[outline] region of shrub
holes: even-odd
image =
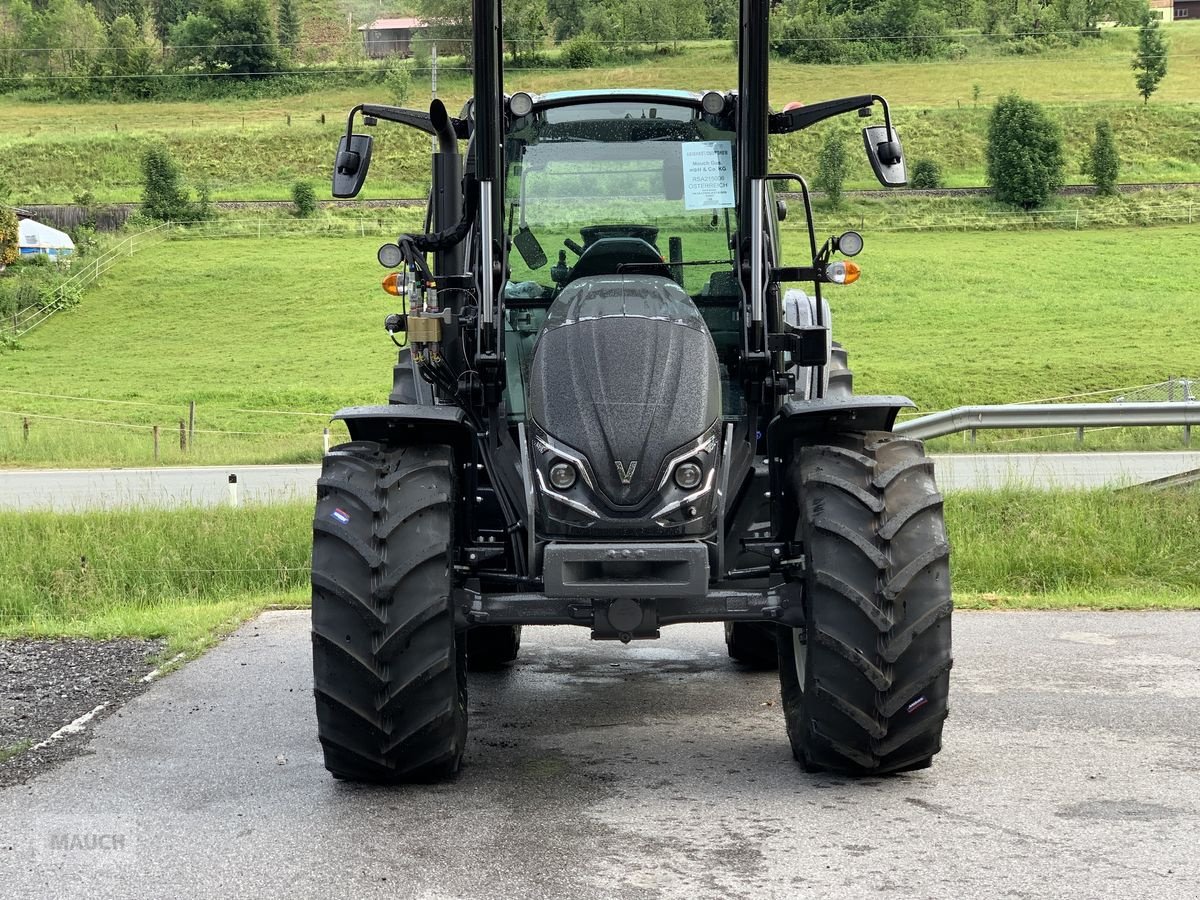
[[[384,83],[393,104],[398,105],[403,105],[412,90],[412,77],[410,69],[406,62],[398,58],[394,58],[387,66],[384,77]]]
[[[915,161],[909,181],[912,188],[920,189],[937,189],[943,186],[941,169],[935,161],[927,158],[922,158]]]
[[[986,153],[987,177],[996,200],[1029,209],[1044,205],[1063,183],[1064,160],[1060,131],[1038,103],[1024,99],[1013,93],[1001,97],[994,107],[990,118]]]
[[[293,184],[291,191],[292,200],[294,207],[294,214],[300,218],[308,218],[314,215],[318,209],[314,190],[310,183],[303,181],[299,181]]]
[[[216,214],[214,205],[211,199],[211,188],[210,183],[206,180],[201,182],[197,190],[197,201],[192,207],[191,220],[196,221],[206,221],[215,218]]]
[[[600,63],[602,55],[602,48],[595,36],[585,31],[568,42],[564,49],[562,56],[565,66],[575,69],[592,68]]]
[[[18,221],[14,212],[6,207],[0,207],[0,269],[17,260],[19,253],[19,228]]]
[[[1095,137],[1090,149],[1090,157],[1088,161],[1088,169],[1097,188],[1098,193],[1105,196],[1117,195],[1117,182],[1119,173],[1120,161],[1110,123],[1104,119],[1095,124]]]
[[[143,184],[141,212],[146,218],[164,221],[185,221],[191,218],[194,212],[183,184],[178,166],[166,148],[158,146],[149,148],[142,157],[142,168]]]
[[[826,135],[819,154],[816,182],[817,187],[824,192],[831,207],[838,208],[842,203],[844,181],[847,173],[847,158],[842,131],[830,130]]]

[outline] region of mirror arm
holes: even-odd
[[[362,103],[353,107],[350,111],[347,118],[346,137],[347,146],[349,146],[354,133],[354,120],[356,115],[364,108]]]
[[[830,118],[870,106],[873,102],[883,100],[876,95],[860,95],[824,101],[787,111],[769,115],[769,134],[787,134],[802,130]],[[888,110],[885,104],[885,118]]]
[[[892,131],[892,122],[890,116],[890,108],[885,98],[879,95],[871,95],[871,100],[880,104],[884,113],[884,123],[888,134],[890,135]]]
[[[355,109],[361,109],[364,115],[411,127],[434,136],[439,136],[438,123],[434,122],[429,112],[378,104],[363,104]],[[447,116],[450,125],[453,129],[455,138],[464,139],[468,137],[468,123],[463,120]]]

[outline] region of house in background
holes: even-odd
[[[1174,20],[1200,20],[1200,0],[1174,0]]]
[[[427,28],[427,24],[419,19],[406,17],[402,18],[381,18],[357,29],[363,34],[364,50],[368,58],[381,58],[398,55],[404,57],[411,56],[411,40]]]
[[[1149,4],[1151,13],[1151,16],[1163,21],[1170,21],[1173,16],[1173,6],[1174,0],[1150,0]]]

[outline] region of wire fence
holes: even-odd
[[[119,261],[152,244],[157,243],[166,237],[171,223],[163,223],[129,236],[102,254],[89,261],[54,288],[37,303],[16,311],[0,323],[0,336],[18,339],[45,322],[58,312],[75,304],[81,291],[106,273]]]

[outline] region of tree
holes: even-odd
[[[191,218],[192,208],[177,165],[167,149],[161,145],[146,150],[141,161],[143,190],[140,211],[145,217],[165,221],[185,221]]]
[[[1138,44],[1132,63],[1137,89],[1146,104],[1167,72],[1167,43],[1159,28],[1158,20],[1147,13],[1139,29]]]
[[[428,26],[427,30],[430,40],[438,44],[439,53],[450,55],[462,54],[469,66],[471,59],[471,40],[472,34],[471,19],[472,5],[471,0],[417,0],[417,14]]]
[[[186,18],[189,12],[194,12],[198,5],[198,0],[153,0],[153,13],[155,33],[161,43],[165,45],[169,41],[172,29]]]
[[[1038,104],[1012,93],[1001,97],[997,102],[990,117],[986,155],[988,181],[997,200],[1030,209],[1043,205],[1063,184],[1064,157],[1059,129]]]
[[[843,196],[843,187],[848,167],[843,135],[839,130],[831,129],[827,133],[819,154],[816,186],[825,193],[831,207],[836,208],[840,207]]]
[[[198,8],[171,29],[170,39],[176,64],[181,66],[196,65],[206,69],[222,71],[249,77],[276,72],[283,68],[268,9],[265,0],[202,0]]]
[[[1095,137],[1090,149],[1089,169],[1099,194],[1107,196],[1117,195],[1117,185],[1120,163],[1111,125],[1107,120],[1099,120],[1095,126]]]
[[[278,42],[281,46],[290,50],[295,50],[301,35],[301,25],[299,15],[296,6],[296,0],[279,0],[278,11],[278,24],[277,28]]]
[[[653,36],[672,41],[672,49],[677,50],[679,41],[690,38],[707,37],[710,32],[710,27],[705,4],[700,0],[674,0],[659,7],[658,32]]]
[[[549,32],[549,16],[546,0],[506,0],[504,11],[504,39],[512,58],[513,64],[520,64],[522,60],[531,61],[537,58]]]
[[[114,20],[107,29],[106,45],[101,59],[103,70],[107,74],[125,77],[149,74],[152,64],[151,48],[147,45],[142,31],[133,18],[127,15],[123,15]]]

